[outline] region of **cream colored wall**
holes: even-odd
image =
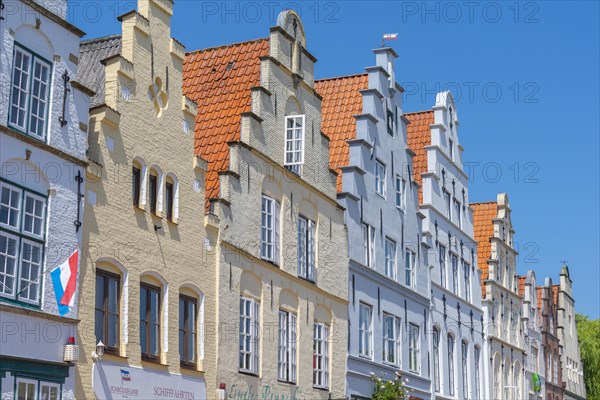
[[[104,359],[157,370],[205,377],[208,395],[213,396],[215,385],[215,358],[216,336],[207,331],[203,348],[203,359],[199,361],[197,372],[180,369],[178,335],[178,299],[181,292],[189,294],[200,291],[203,295],[202,315],[206,326],[214,326],[216,311],[214,258],[205,244],[205,238],[216,242],[216,230],[205,226],[204,203],[204,171],[206,163],[193,157],[193,131],[183,133],[183,118],[193,121],[196,106],[182,97],[182,65],[185,48],[170,38],[169,18],[172,11],[172,3],[167,1],[140,0],[138,8],[142,14],[128,14],[123,20],[123,58],[115,57],[106,63],[106,102],[112,109],[102,107],[91,110],[90,131],[90,152],[97,155],[100,166],[94,163],[88,170],[88,191],[97,192],[97,204],[93,206],[86,202],[84,230],[84,243],[88,246],[82,261],[80,283],[82,290],[79,307],[81,320],[78,341],[81,353],[77,368],[78,398],[93,398],[91,383],[91,355],[96,343],[94,331],[95,275],[97,267],[121,273],[121,347],[119,356],[105,355]],[[162,217],[151,215],[149,206],[137,208],[132,205],[131,172],[132,162],[137,156],[149,166],[157,165],[165,177],[160,183],[163,194],[167,173],[175,174],[179,183],[178,217],[176,223],[167,221],[164,211]],[[141,279],[163,284],[162,298],[166,296],[161,313],[161,342],[169,346],[163,346],[160,365],[141,361],[139,338],[139,284]],[[167,67],[169,76],[168,105],[159,115],[147,93],[152,81],[152,64],[155,77],[161,78],[165,89]],[[121,97],[120,84],[125,84],[132,88],[132,99],[127,101]],[[114,151],[108,152],[106,145],[106,136],[114,138]],[[194,188],[194,180],[202,180],[197,193]],[[168,305],[168,318],[163,312]],[[163,342],[165,332],[169,338]]]

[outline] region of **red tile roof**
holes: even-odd
[[[519,293],[522,299],[523,298],[525,297],[524,290],[525,290],[526,276],[518,276]]]
[[[537,301],[538,311],[540,318],[540,320],[542,320],[543,312],[542,306],[543,304],[543,293],[544,287],[540,286],[538,286],[537,289]]]
[[[560,285],[556,284],[552,286],[553,294],[553,298],[554,306],[555,304],[558,308],[558,294],[560,289]]]
[[[407,126],[408,145],[416,154],[413,158],[413,170],[414,180],[422,186],[422,178],[421,174],[428,171],[427,158],[427,154],[425,147],[431,144],[431,134],[430,125],[434,123],[434,112],[430,110],[404,114],[412,122]],[[420,204],[423,204],[423,198],[422,189],[419,189],[418,195]]]
[[[352,116],[362,113],[362,96],[359,91],[368,88],[368,74],[360,74],[315,81],[315,89],[322,97],[322,112],[321,131],[330,138],[330,168],[338,172],[336,188],[338,192],[342,192],[342,180],[339,168],[349,164],[349,148],[347,141],[356,137],[356,119]]]
[[[487,262],[487,260],[491,258],[491,244],[490,239],[494,234],[493,219],[497,217],[497,206],[496,202],[486,202],[484,203],[474,203],[470,204],[474,211],[473,217],[474,233],[474,237],[478,244],[478,267],[482,272],[481,276],[482,296],[485,297],[485,286],[484,281],[489,278],[489,268]]]
[[[208,208],[210,199],[219,198],[219,172],[227,170],[229,166],[229,153],[228,142],[240,140],[241,114],[251,110],[251,88],[260,85],[260,57],[269,55],[269,38],[264,38],[229,45],[199,50],[186,55],[183,73],[183,94],[198,104],[198,111],[195,124],[195,141],[194,152],[208,161],[209,165],[205,183],[206,189],[206,207]]]

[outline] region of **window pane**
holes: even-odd
[[[23,241],[21,259],[21,267],[19,285],[19,298],[34,302],[38,302],[39,282],[39,275],[41,271],[42,247],[38,244],[31,242]]]
[[[12,88],[10,118],[10,123],[15,126],[23,130],[25,129],[25,117],[27,108],[29,88],[29,78],[31,63],[31,56],[19,48],[15,46],[15,53],[13,65]]]
[[[18,245],[16,239],[1,233],[0,236],[0,293],[8,295],[14,295],[14,290],[16,273],[17,253]]]
[[[36,58],[34,61],[34,71],[32,83],[30,113],[29,132],[39,137],[44,137],[47,103],[49,79],[49,66]]]
[[[4,224],[14,228],[19,228],[19,217],[21,193],[19,190],[6,186],[2,186],[0,198],[0,224]]]

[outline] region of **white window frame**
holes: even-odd
[[[420,330],[418,325],[409,322],[409,330],[408,334],[409,338],[409,370],[415,373],[420,374],[421,365],[420,358]]]
[[[260,312],[260,301],[244,296],[240,296],[240,321],[239,338],[240,342],[239,351],[239,371],[257,375],[259,371],[259,351],[260,343],[259,334]],[[246,305],[249,305],[248,315],[246,313]],[[247,327],[245,322],[249,322]],[[246,337],[248,341],[244,340]]]
[[[279,265],[280,259],[280,214],[281,210],[280,203],[276,200],[264,194],[263,193],[261,204],[261,246],[260,250],[262,259],[272,262],[277,265]]]
[[[471,302],[471,287],[470,270],[471,266],[467,262],[463,261],[464,285],[464,297],[467,302]]]
[[[397,174],[395,179],[396,187],[396,198],[395,196],[396,207],[400,209],[400,210],[404,210],[406,206],[406,193],[405,195],[406,182],[401,176]]]
[[[363,261],[366,266],[370,268],[375,269],[375,244],[376,240],[375,229],[371,226],[365,223],[362,224],[363,240]]]
[[[443,194],[444,206],[445,214],[448,220],[452,221],[452,214],[451,209],[452,205],[451,204],[451,197],[450,192],[449,192],[445,189],[443,189]]]
[[[478,346],[474,346],[474,357],[475,379],[475,399],[480,399],[481,397],[480,374],[481,376],[480,367],[480,363],[481,351],[479,347]]]
[[[285,136],[284,159],[284,165],[289,167],[294,166],[300,166],[304,164],[305,142],[305,115],[291,115],[285,117]],[[293,126],[289,127],[288,121],[292,121]],[[298,121],[300,121],[300,126],[298,126]]]
[[[329,389],[329,347],[328,343],[329,339],[329,325],[315,321],[313,327],[314,327],[313,338],[313,358],[314,362],[313,373],[313,387],[324,389]]]
[[[452,291],[457,295],[459,294],[459,290],[458,285],[459,287],[458,274],[458,255],[452,252],[450,252],[450,263],[452,275]]]
[[[22,211],[23,219],[21,223],[21,229],[23,233],[34,238],[42,239],[44,235],[46,206],[46,200],[41,196],[26,191],[24,194],[23,205]],[[32,217],[32,224],[35,224],[35,220],[40,220],[40,230],[39,234],[33,231],[25,231],[25,222],[28,217]],[[34,214],[27,212],[27,202],[30,198],[34,203]],[[35,213],[35,206],[37,202],[42,203],[42,211],[41,216],[36,214]]]
[[[449,157],[453,162],[454,160],[454,147],[453,140],[451,139],[449,139],[448,147],[449,149]]]
[[[298,253],[298,276],[309,281],[314,282],[316,281],[316,257],[315,250],[316,228],[315,222],[300,215],[298,218],[298,233],[297,237],[298,241]]]
[[[0,181],[0,213],[4,210],[6,210],[7,222],[0,222],[0,226],[12,230],[17,231],[21,228],[21,223],[23,190],[22,189],[2,181]],[[9,196],[8,203],[3,203],[1,196],[4,190],[9,190]],[[16,225],[10,225],[11,220],[10,217],[11,211],[16,212]],[[17,194],[17,205],[13,204],[13,192]]]
[[[384,245],[385,255],[385,275],[394,280],[396,279],[397,271],[396,264],[397,254],[396,250],[397,246],[395,241],[387,237],[386,236]]]
[[[469,366],[468,359],[468,349],[469,345],[466,340],[461,340],[461,354],[462,370],[462,374],[463,398],[466,400],[469,398],[468,375]]]
[[[400,366],[400,347],[401,349],[400,335],[401,323],[399,318],[391,314],[384,313],[383,324],[383,363]],[[392,329],[391,336],[389,330],[390,325]]]
[[[372,359],[373,355],[373,345],[372,341],[373,337],[373,328],[372,324],[373,316],[373,308],[371,305],[361,302],[359,304],[359,355],[367,358]]]
[[[295,313],[284,310],[279,310],[279,335],[278,370],[278,380],[286,382],[295,383],[297,378],[297,317]]]
[[[8,109],[9,112],[8,125],[28,135],[43,141],[46,140],[49,119],[50,97],[53,70],[51,62],[43,58],[16,42],[14,43],[13,62],[11,69],[11,78],[10,95]],[[29,58],[28,63],[28,71],[22,70],[26,75],[26,87],[15,86],[15,73],[17,52]],[[38,64],[43,68],[47,68],[47,80],[43,81],[35,77],[35,69]],[[43,116],[34,115],[33,110],[33,102],[35,96],[39,104],[44,104]],[[19,105],[13,104],[13,95],[15,90],[18,90],[24,98],[24,108]],[[41,87],[45,84],[45,96],[41,97],[33,92],[33,80],[39,81],[37,87]],[[32,117],[42,121],[41,134],[32,132]],[[15,112],[23,112],[23,125],[12,121]]]
[[[382,197],[386,199],[386,165],[382,162],[376,158],[375,167],[375,192]]]
[[[440,380],[440,353],[439,355],[440,349],[440,329],[434,326],[433,337],[432,335],[433,345],[433,357],[434,379],[434,389],[436,393],[439,393],[441,389]]]
[[[404,283],[407,287],[414,288],[416,287],[416,281],[415,283],[416,276],[415,272],[416,268],[416,256],[415,252],[405,247],[405,255],[404,259],[405,269],[405,276]]]
[[[27,385],[34,385],[33,392],[33,399],[42,399],[42,392],[46,387],[50,391],[51,389],[55,389],[55,396],[51,397],[49,396],[43,399],[50,400],[59,400],[62,398],[61,389],[61,384],[54,382],[45,381],[32,378],[25,378],[18,375],[15,380],[15,398],[28,398],[26,393],[19,393],[19,383],[23,383]]]
[[[438,245],[438,258],[440,269],[440,282],[442,287],[446,288],[447,284],[446,280],[446,250],[445,246],[441,245]]]
[[[455,220],[456,225],[460,228],[462,229],[461,204],[458,200],[454,199],[454,211],[453,216]]]
[[[455,363],[455,354],[454,349],[455,343],[455,339],[450,333],[447,337],[447,361],[448,365],[449,393],[453,397],[455,393],[455,376],[456,372]]]

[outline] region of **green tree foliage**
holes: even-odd
[[[375,384],[374,392],[371,400],[404,400],[408,398],[408,390],[405,386],[405,383],[408,383],[408,378],[402,380],[401,374],[398,370],[395,375],[394,379],[387,379],[377,376],[373,373],[371,373],[371,377]]]
[[[594,320],[589,320],[587,316],[580,314],[576,315],[578,338],[579,336],[581,358],[584,369],[584,379],[586,387],[587,395],[588,400],[600,400],[600,319]]]

